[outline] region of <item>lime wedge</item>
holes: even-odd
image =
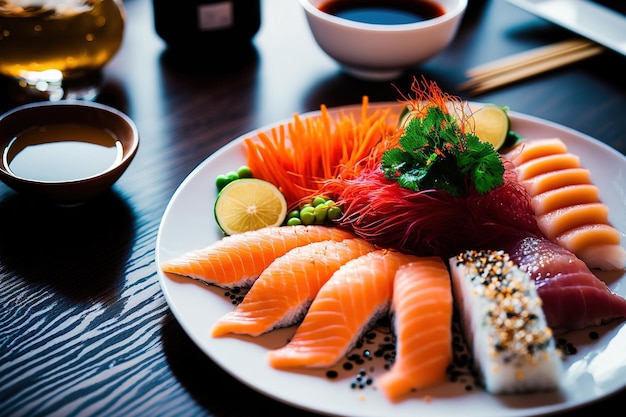
[[[242,178],[227,184],[218,194],[214,207],[214,215],[219,227],[226,235],[230,235],[271,226],[278,226],[282,224],[287,214],[287,204],[284,195],[274,184],[264,180],[253,178]]]
[[[402,110],[399,115],[398,127],[399,126],[403,126],[410,115],[410,110],[409,106],[404,106]]]
[[[491,143],[496,151],[502,148],[508,136],[510,128],[510,120],[507,112],[507,108],[493,104],[485,104],[484,106],[473,113],[473,117],[475,124],[475,134],[481,141]]]

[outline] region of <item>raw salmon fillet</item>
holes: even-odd
[[[393,291],[393,283],[396,272],[401,265],[417,260],[417,257],[386,249],[370,252],[341,266],[321,288],[293,337],[285,346],[268,352],[268,361],[273,368],[281,369],[306,367],[311,368],[329,367],[337,363],[354,345],[365,332],[371,329],[376,320],[388,313]]]
[[[536,176],[557,170],[568,169],[580,167],[579,157],[569,153],[558,154],[542,156],[538,158],[529,160],[515,167],[518,173],[518,179],[521,181],[527,180]]]
[[[544,215],[557,210],[574,205],[600,202],[598,188],[592,184],[574,184],[551,190],[535,195],[531,195],[531,205],[536,216]]]
[[[518,166],[530,160],[549,155],[559,154],[563,154],[567,153],[567,146],[558,138],[546,138],[539,141],[526,141],[505,154],[506,159],[510,160],[514,165]]]
[[[608,207],[604,204],[596,202],[582,204],[575,204],[549,212],[545,214],[536,216],[537,224],[544,235],[550,239],[556,239],[563,233],[574,228],[591,224],[602,224],[609,225],[608,214]],[[619,244],[621,238],[617,237],[617,243]],[[567,248],[571,251],[573,249]]]
[[[212,336],[220,336],[230,333],[245,334],[256,336],[281,327],[286,327],[300,322],[321,287],[340,266],[353,259],[374,250],[374,246],[363,239],[356,238],[340,241],[322,241],[295,248],[275,260],[265,269],[254,283],[242,302],[231,312],[222,317],[212,329]]]
[[[391,309],[396,348],[396,357],[391,369],[377,378],[376,383],[386,397],[393,401],[397,401],[406,394],[416,389],[446,381],[446,370],[452,362],[452,325],[453,303],[450,275],[446,265],[440,257],[424,257],[400,267],[395,274]]]
[[[552,241],[563,246],[585,262],[591,268],[606,270],[623,270],[626,264],[626,250],[620,245],[624,234],[612,226],[608,219],[609,208],[600,200],[598,188],[591,182],[589,173],[580,164],[579,158],[566,150],[566,146],[560,139],[551,138],[547,139],[535,139],[523,142],[503,156],[513,163],[520,182],[527,191],[531,199],[531,205],[542,233]]]
[[[317,241],[332,240],[342,240],[355,237],[353,233],[334,227],[315,225],[306,226],[305,225],[268,227],[253,231],[227,236],[205,248],[188,252],[179,257],[169,261],[162,262],[160,266],[164,272],[177,274],[200,280],[206,283],[226,288],[243,287],[250,287],[257,278],[268,265],[278,257],[283,255],[293,248]]]
[[[555,237],[555,242],[574,253],[581,253],[586,247],[605,246],[619,246],[622,234],[614,228],[606,224],[588,223],[571,229]]]
[[[537,195],[549,191],[570,185],[591,184],[590,170],[582,168],[569,168],[537,175],[527,180],[521,181],[521,183],[530,195]]]

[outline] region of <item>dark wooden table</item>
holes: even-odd
[[[122,50],[105,69],[105,88],[97,100],[125,111],[137,124],[142,142],[137,157],[109,194],[76,210],[55,210],[30,203],[0,183],[0,416],[201,416],[312,415],[266,397],[236,381],[197,349],[171,314],[159,284],[154,258],[157,230],[166,205],[179,184],[194,167],[226,143],[252,129],[327,105],[334,106],[359,103],[365,94],[373,101],[397,100],[397,88],[407,92],[413,76],[423,75],[439,84],[445,91],[475,100],[508,105],[512,110],[554,121],[590,135],[625,153],[626,84],[623,76],[626,58],[611,52],[477,97],[466,97],[456,87],[463,80],[465,70],[480,63],[573,36],[566,31],[499,0],[472,1],[455,43],[445,52],[393,82],[362,82],[349,77],[315,45],[297,1],[263,0],[262,24],[250,51],[243,51],[239,61],[211,55],[205,45],[198,45],[195,56],[175,57],[154,32],[151,0],[126,0],[127,30]],[[626,401],[625,391],[601,403],[618,408]],[[568,415],[586,415],[596,409],[592,405]],[[2,111],[15,106],[5,97],[0,97]]]

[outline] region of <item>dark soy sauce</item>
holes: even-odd
[[[329,0],[317,6],[320,10],[338,17],[362,23],[390,25],[414,23],[435,18],[443,15],[445,11],[442,6],[433,2],[426,0]]]

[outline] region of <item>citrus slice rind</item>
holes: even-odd
[[[398,117],[398,126],[401,127],[403,126],[411,115],[410,107],[408,106],[404,106],[401,111]]]
[[[287,204],[284,195],[274,184],[264,180],[253,178],[242,178],[227,184],[218,194],[214,208],[214,216],[219,227],[226,235],[230,235],[272,226],[278,226],[282,224],[287,214]]]
[[[474,120],[474,125],[475,129],[474,134],[483,142],[491,143],[496,151],[500,150],[503,146],[509,133],[510,127],[510,120],[505,108],[494,104],[486,104],[474,112],[472,116]]]

